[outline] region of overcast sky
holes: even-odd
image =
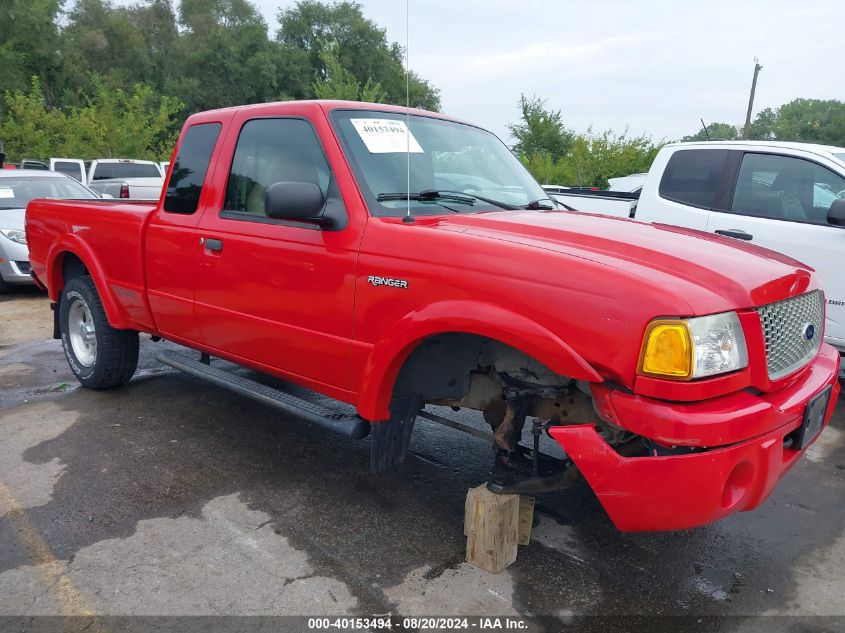
[[[706,121],[744,122],[755,55],[764,67],[759,76],[754,112],[782,104],[796,97],[845,99],[845,0],[748,0],[693,2],[685,1],[533,0],[410,0],[410,67],[440,89],[443,112],[484,125],[507,140],[506,124],[518,118],[517,102],[521,93],[545,97],[550,108],[562,110],[567,125],[578,130],[587,129],[644,132],[656,139],[673,139],[698,130],[700,116]],[[361,0],[365,15],[387,30],[388,39],[405,43],[405,0]],[[256,0],[273,32],[279,7],[293,6],[293,0]]]

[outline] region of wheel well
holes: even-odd
[[[90,274],[85,265],[79,257],[72,253],[67,252],[62,255],[61,264],[62,275],[61,276],[61,283],[62,287],[69,281],[78,277]]]
[[[539,388],[568,385],[573,379],[557,374],[527,354],[513,347],[490,338],[466,333],[443,333],[424,339],[409,355],[401,367],[394,386],[393,397],[419,396],[424,402],[451,400],[459,400],[471,391],[473,375],[479,373],[494,373],[508,381],[527,386],[534,385]]]

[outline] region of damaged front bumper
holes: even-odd
[[[826,427],[834,408],[840,389],[837,377],[840,359],[835,349],[825,344],[817,356],[790,386],[773,393],[761,394],[743,391],[723,397],[692,403],[665,402],[599,386],[594,392],[597,406],[604,417],[627,429],[665,445],[692,447],[698,451],[680,455],[625,457],[616,452],[598,433],[593,425],[560,426],[549,428],[549,435],[559,443],[590,485],[617,528],[623,531],[657,531],[685,529],[710,523],[736,512],[751,510],[761,503],[808,447],[798,448],[794,440],[796,429],[801,428],[807,403],[827,389],[831,390],[823,423]]]

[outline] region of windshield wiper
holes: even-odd
[[[452,195],[452,194],[470,198],[476,200],[487,203],[502,209],[511,210],[516,210],[521,207],[505,202],[485,197],[470,193],[448,190],[425,190],[420,192],[422,194],[432,194],[439,196],[443,194]]]
[[[376,200],[380,202],[395,200],[434,201],[445,201],[471,205],[475,205],[475,200],[473,197],[464,195],[455,195],[448,193],[432,190],[425,190],[415,193],[400,192],[392,193],[379,193]]]
[[[474,205],[476,200],[507,210],[518,210],[520,207],[509,203],[465,192],[449,190],[440,190],[429,189],[410,194],[410,200],[427,201],[435,201],[444,200],[463,204]],[[377,201],[398,200],[404,200],[408,199],[408,194],[404,192],[399,193],[382,193],[377,196]]]

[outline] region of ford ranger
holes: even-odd
[[[546,189],[550,196],[571,209],[693,228],[750,242],[788,255],[812,266],[820,275],[826,294],[825,340],[845,355],[845,277],[840,272],[845,264],[845,148],[811,144],[774,141],[715,141],[675,143],[662,147],[648,173],[610,180],[629,182],[629,193],[613,187],[606,191]]]
[[[460,426],[426,410],[428,404],[480,410],[493,431],[494,465],[488,486],[497,493],[549,489],[573,473],[585,478],[619,530],[682,530],[758,506],[826,426],[839,392],[839,353],[824,342],[825,296],[813,270],[784,255],[708,232],[559,210],[500,140],[486,130],[433,113],[372,104],[319,101],[254,105],[195,114],[185,122],[159,204],[112,200],[78,201],[34,200],[27,208],[26,229],[34,277],[47,289],[55,311],[55,332],[81,385],[97,389],[127,384],[136,369],[141,332],[199,351],[199,357],[165,350],[158,357],[167,364],[356,439],[370,434],[371,469],[377,473],[404,460],[418,415]],[[537,437],[545,432],[561,446],[564,457],[551,465],[539,455]],[[251,378],[237,365],[297,385],[296,393]],[[519,444],[525,419],[532,419],[533,450]],[[300,396],[303,387],[320,397]]]

